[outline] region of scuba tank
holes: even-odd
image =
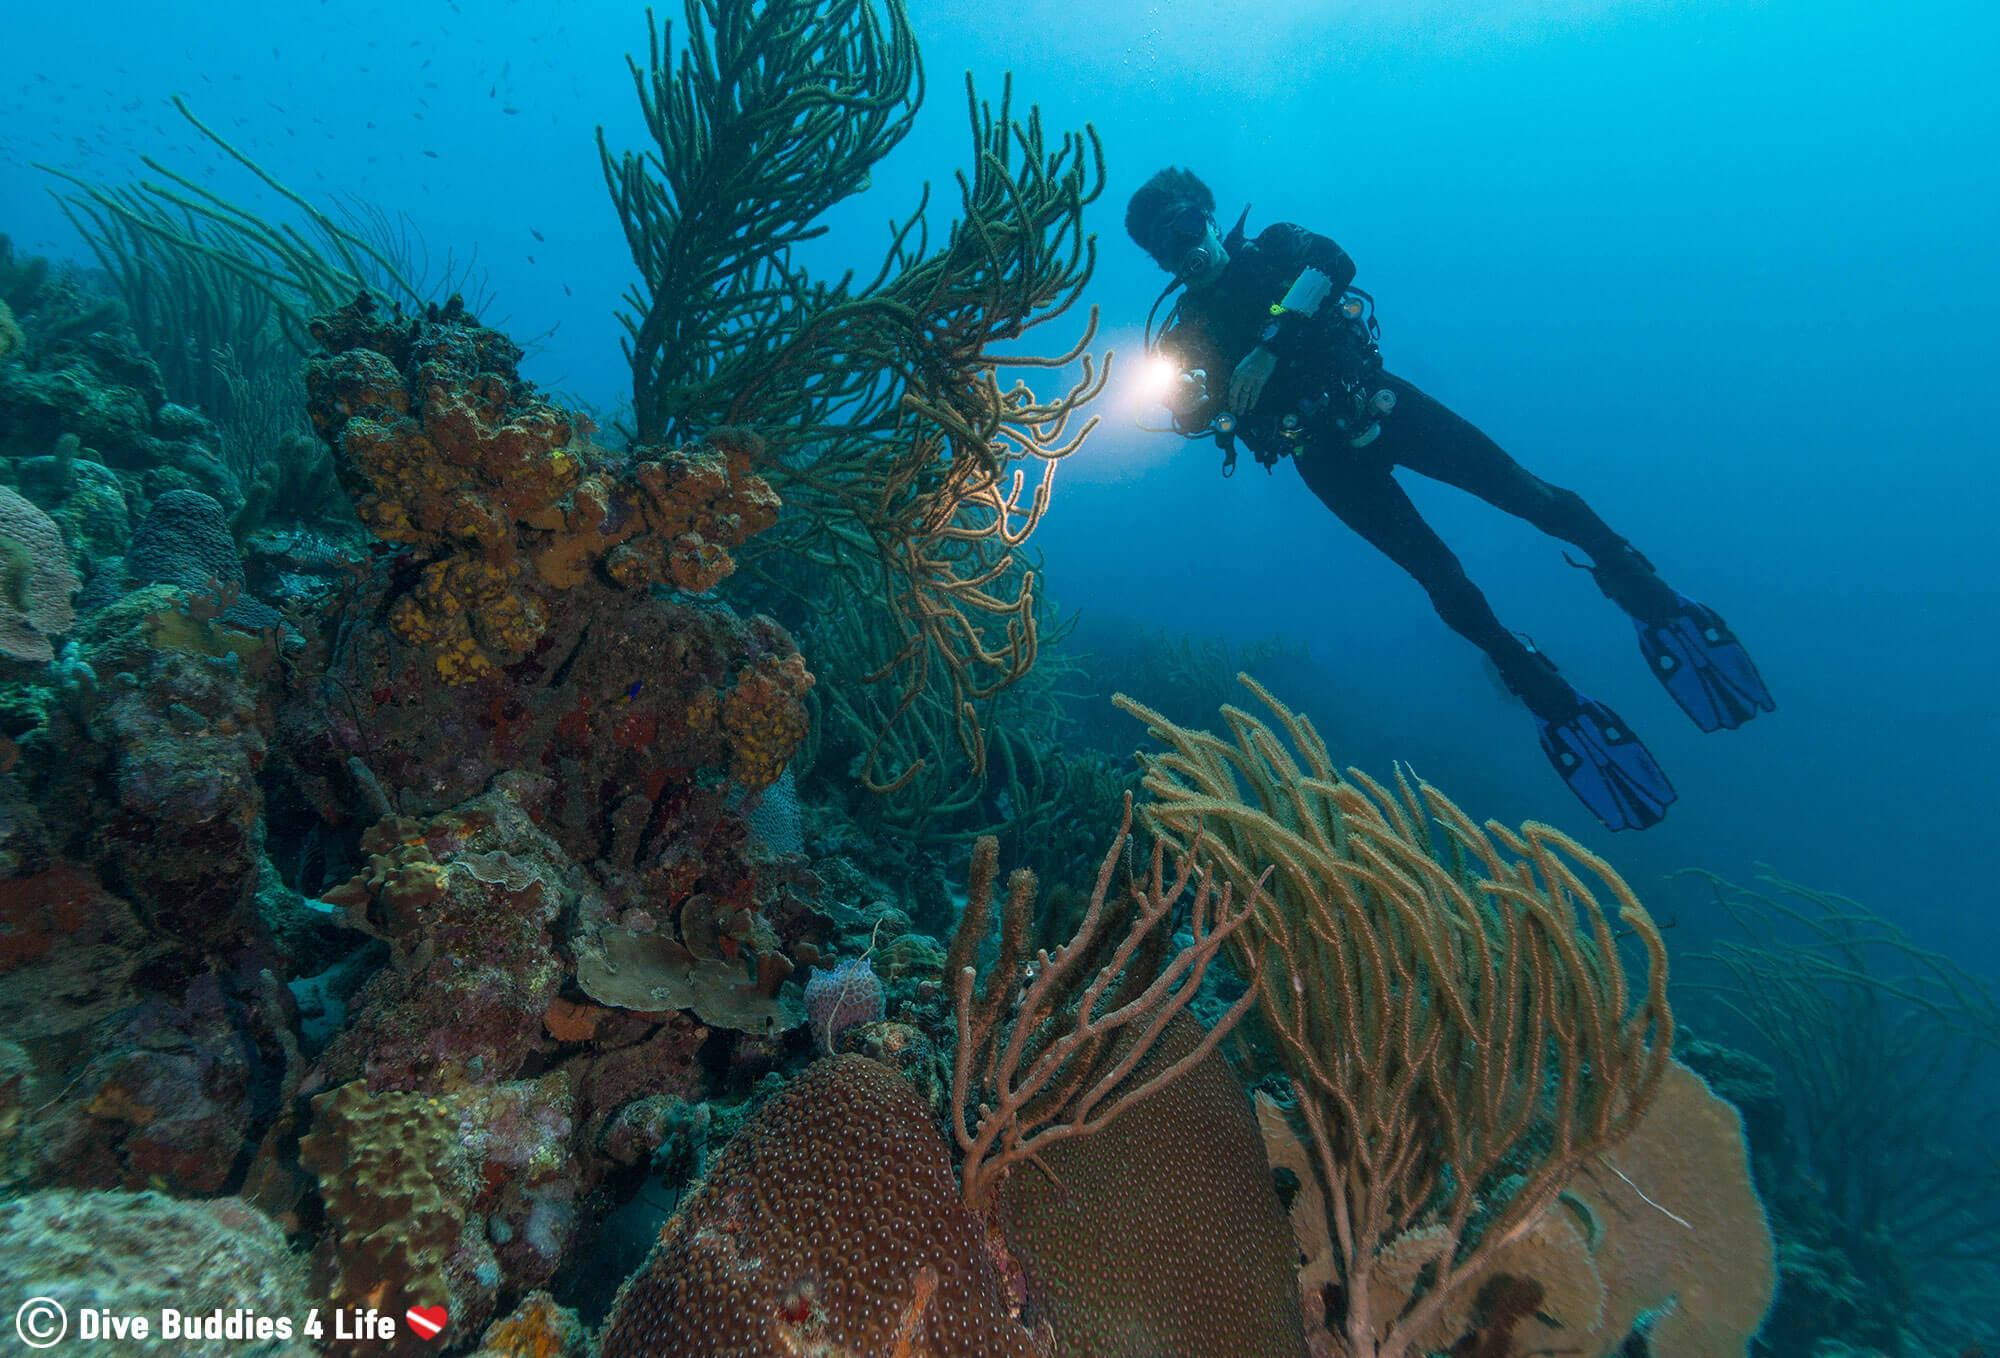
[[[1325,396],[1326,425],[1354,449],[1371,445],[1381,433],[1381,421],[1395,412],[1397,394],[1381,383],[1383,371],[1379,347],[1380,330],[1371,294],[1352,286],[1343,294],[1335,313],[1335,348],[1344,351],[1344,370]]]
[[[1339,438],[1355,449],[1369,446],[1381,433],[1381,421],[1395,410],[1396,394],[1381,383],[1380,334],[1371,294],[1350,285],[1336,293],[1333,279],[1316,267],[1302,268],[1272,311],[1274,318],[1293,315],[1303,327],[1297,332],[1308,350],[1324,351],[1329,359],[1328,386],[1294,402],[1289,410],[1242,419],[1223,409],[1198,429],[1185,428],[1177,416],[1174,431],[1188,438],[1213,437],[1222,452],[1225,478],[1235,471],[1238,438],[1249,433],[1257,461],[1271,472],[1280,461],[1312,443],[1328,444]],[[1186,283],[1185,273],[1177,273],[1153,304],[1146,321],[1143,340],[1149,356],[1162,352],[1152,327],[1162,305]],[[1248,205],[1222,241],[1233,259],[1245,245]],[[1161,329],[1161,340],[1173,329],[1180,315],[1177,302]],[[1205,373],[1185,374],[1202,380],[1202,401],[1207,402]]]
[[[1378,345],[1379,331],[1370,294],[1351,286],[1341,294],[1336,305],[1317,312],[1303,311],[1312,327],[1305,342],[1328,353],[1333,378],[1325,388],[1302,397],[1269,421],[1278,446],[1276,451],[1259,453],[1259,461],[1270,470],[1276,462],[1309,446],[1338,447],[1337,439],[1356,449],[1370,446],[1380,435],[1383,421],[1396,409],[1396,393],[1382,383],[1382,366]],[[1296,283],[1281,307],[1288,311],[1300,285]]]

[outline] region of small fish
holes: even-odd
[[[519,113],[519,109],[511,105],[509,106],[504,106],[502,110],[503,114],[510,115],[515,115]]]
[[[530,228],[530,233],[537,242],[545,242],[544,236],[537,230]]]
[[[572,291],[569,285],[565,284],[564,283],[563,288],[566,297],[573,297]]]
[[[643,688],[643,681],[633,681],[628,687],[624,695],[624,700],[629,702],[635,699]]]
[[[526,256],[527,261],[532,265],[535,263],[535,257],[531,254]]]
[[[493,98],[497,96],[497,84],[496,84],[489,87],[489,99]]]
[[[439,158],[439,154],[435,150],[425,149],[423,152],[424,155],[431,158]]]

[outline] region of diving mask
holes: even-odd
[[[1154,258],[1165,267],[1172,269],[1180,279],[1199,277],[1212,270],[1216,260],[1212,255],[1219,254],[1219,241],[1212,250],[1213,220],[1208,212],[1193,204],[1183,204],[1164,217],[1154,231]]]

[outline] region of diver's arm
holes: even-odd
[[[1230,366],[1205,325],[1176,313],[1157,341],[1157,352],[1171,359],[1178,373],[1165,399],[1173,427],[1183,435],[1201,435],[1223,405]]]
[[[1351,285],[1356,275],[1356,266],[1346,252],[1333,240],[1292,223],[1276,223],[1265,229],[1256,239],[1257,248],[1295,271],[1307,268],[1315,269],[1327,277],[1333,293],[1338,294]]]
[[[1350,286],[1357,272],[1353,261],[1335,241],[1291,223],[1278,223],[1266,229],[1256,240],[1259,251],[1268,253],[1293,280],[1287,291],[1272,308],[1272,318],[1260,338],[1260,346],[1280,360],[1292,357],[1299,350],[1307,321]]]

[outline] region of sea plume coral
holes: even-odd
[[[1490,1273],[1500,1253],[1531,1228],[1585,1164],[1632,1133],[1659,1088],[1672,1038],[1664,942],[1645,910],[1610,866],[1547,826],[1478,826],[1436,789],[1400,778],[1393,792],[1356,771],[1338,772],[1315,729],[1244,677],[1279,729],[1234,706],[1222,709],[1235,741],[1183,729],[1124,697],[1118,699],[1167,749],[1146,759],[1147,817],[1157,832],[1246,893],[1272,865],[1234,952],[1290,1077],[1334,1226],[1335,1264],[1344,1304],[1333,1325],[1347,1358],[1392,1358],[1422,1350],[1429,1327]],[[1425,1233],[1417,1296],[1395,1311],[1376,1313],[1377,1277],[1413,1233]],[[1620,927],[1637,957],[1628,961]]]

